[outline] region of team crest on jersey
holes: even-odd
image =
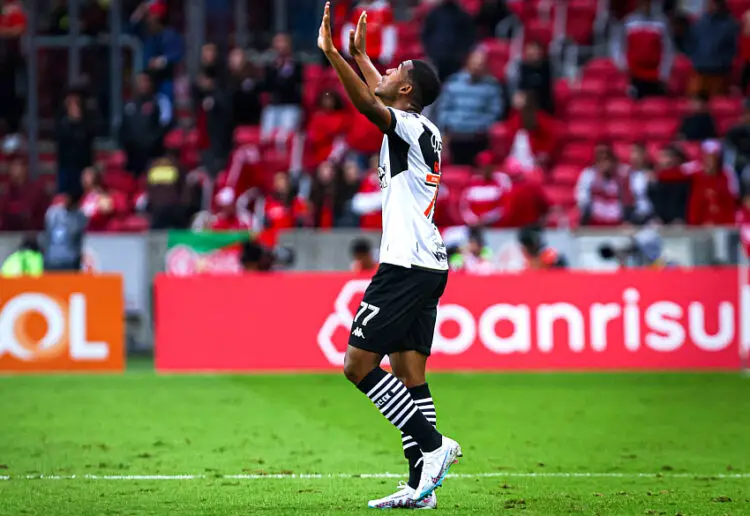
[[[378,181],[381,189],[386,189],[389,184],[389,176],[385,166],[378,166]]]

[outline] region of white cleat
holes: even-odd
[[[437,449],[431,452],[423,453],[423,460],[422,473],[419,486],[414,492],[413,496],[413,500],[420,500],[432,494],[437,487],[440,487],[451,466],[457,462],[457,458],[463,455],[459,444],[455,441],[443,435],[442,440],[442,445]]]
[[[413,496],[416,491],[403,481],[398,484],[399,490],[395,493],[383,498],[376,500],[372,500],[367,503],[369,508],[386,510],[389,509],[436,509],[437,505],[437,500],[434,492],[420,500],[414,500]]]

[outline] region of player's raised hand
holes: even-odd
[[[330,2],[326,2],[322,21],[319,32],[318,42],[318,46],[324,53],[334,52],[336,49],[332,37],[330,18]]]
[[[350,30],[349,37],[349,47],[352,57],[365,56],[366,54],[366,41],[367,19],[367,15],[366,11],[363,11],[358,21],[356,30]]]

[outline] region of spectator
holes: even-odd
[[[524,259],[524,269],[530,269],[534,270],[545,269],[563,268],[567,267],[567,262],[564,257],[554,248],[547,245],[543,237],[543,230],[542,226],[534,224],[523,227],[518,234],[518,240],[521,246]]]
[[[460,70],[476,40],[474,24],[470,15],[464,11],[457,0],[443,0],[427,15],[422,30],[422,41],[426,54],[436,66],[441,82]]]
[[[336,194],[335,190],[338,171],[333,163],[326,161],[319,166],[314,177],[310,195],[310,201],[313,227],[320,228],[330,228],[334,226],[334,207]]]
[[[484,0],[481,5],[479,11],[474,18],[474,22],[477,30],[477,39],[480,41],[496,37],[500,23],[512,17],[513,13],[507,5],[507,0]]]
[[[648,221],[651,217],[653,213],[653,207],[649,198],[648,192],[652,167],[648,160],[646,148],[642,143],[636,143],[631,147],[630,158],[629,181],[629,187],[632,194],[634,203],[632,216],[634,224],[642,224]]]
[[[120,139],[121,145],[127,156],[126,168],[137,177],[141,175],[148,165],[149,161],[164,154],[164,138],[171,122],[172,114],[171,105],[165,95],[154,90],[151,74],[143,71],[136,78],[135,95],[134,99],[125,105],[120,132]]]
[[[259,243],[252,241],[243,243],[240,257],[240,261],[242,268],[245,272],[258,272],[266,270],[267,257],[264,248]]]
[[[504,215],[501,221],[502,227],[521,227],[534,224],[544,224],[545,220],[551,209],[551,204],[542,187],[541,182],[532,178],[520,168],[506,168],[506,172],[512,183],[511,189],[507,196]]]
[[[545,55],[544,47],[537,41],[531,41],[526,44],[524,51],[524,58],[520,65],[518,85],[518,89],[533,93],[537,101],[540,108],[550,114],[554,113],[554,104],[552,88],[552,74],[549,60]]]
[[[216,44],[207,44],[202,47],[201,68],[193,88],[193,96],[197,118],[197,123],[200,133],[199,140],[204,148],[203,161],[210,174],[215,177],[220,171],[225,168],[233,145],[233,119],[231,97],[224,83],[223,67],[219,65],[218,50]]]
[[[695,162],[690,164],[689,171],[691,178],[691,189],[687,222],[691,225],[726,225],[735,223],[735,217],[738,188],[734,171],[723,165],[722,151],[720,143],[714,140],[703,142],[702,149],[703,154],[701,163]]]
[[[505,214],[503,205],[512,187],[510,178],[502,173],[495,173],[495,168],[491,151],[484,151],[477,156],[477,165],[480,173],[473,176],[461,195],[460,204],[460,212],[464,224],[473,227],[477,226],[488,227],[497,225]]]
[[[263,111],[261,121],[261,132],[264,140],[268,141],[274,138],[280,151],[284,149],[290,135],[298,130],[302,114],[302,65],[294,59],[291,39],[288,34],[280,33],[273,38],[273,48],[275,55],[274,61],[266,66],[265,77],[265,88],[270,94],[270,102]]]
[[[252,226],[250,218],[246,213],[238,213],[236,207],[236,198],[234,190],[230,187],[224,187],[216,194],[216,203],[219,209],[210,224],[210,229],[214,231],[249,231]]]
[[[337,159],[344,149],[343,139],[350,124],[350,116],[345,107],[341,97],[336,91],[322,91],[318,98],[317,106],[308,123],[306,139],[306,153],[304,168],[308,170],[314,170],[324,161]]]
[[[629,72],[634,97],[640,99],[648,96],[663,95],[665,91],[665,83],[669,76],[673,60],[673,49],[668,22],[654,4],[654,0],[640,0],[638,9],[626,18],[622,26],[621,33],[616,35],[613,44],[613,58],[619,69]]]
[[[583,170],[576,186],[576,199],[581,215],[581,224],[593,226],[611,226],[629,222],[634,204],[627,174],[627,168],[619,164],[613,151],[609,144],[598,144],[595,151],[595,164]]]
[[[749,95],[748,87],[750,84],[750,9],[744,13],[741,22],[741,33],[739,45],[739,52],[742,63],[741,82],[742,95]]]
[[[9,180],[5,192],[0,198],[0,231],[42,231],[44,224],[44,213],[48,206],[48,199],[42,187],[35,181],[29,179],[27,167],[25,161],[19,158],[14,158],[9,165]]]
[[[349,130],[346,137],[346,144],[349,149],[352,156],[359,164],[362,169],[367,169],[370,157],[379,153],[382,142],[382,134],[375,124],[373,124],[363,115],[359,111],[355,111],[351,119],[349,126]]]
[[[83,195],[80,204],[80,211],[85,215],[88,220],[87,229],[91,231],[101,231],[106,230],[108,225],[115,215],[115,203],[113,197],[105,190],[102,179],[101,173],[93,167],[87,167],[82,174],[82,179]]]
[[[742,198],[740,210],[738,213],[737,221],[740,235],[740,241],[744,250],[746,259],[750,259],[750,192],[746,192]]]
[[[737,22],[732,16],[726,4],[726,0],[708,0],[706,11],[691,28],[687,50],[695,70],[695,74],[690,85],[690,90],[693,95],[705,91],[709,96],[724,95],[728,93],[733,62],[737,52],[738,28]]]
[[[233,126],[250,125],[259,125],[262,108],[260,98],[262,83],[255,77],[252,67],[248,61],[244,51],[240,48],[234,48],[229,55],[229,84],[231,96],[231,110],[233,114]]]
[[[91,114],[86,111],[84,105],[83,92],[72,88],[65,97],[63,107],[58,117],[56,125],[56,137],[58,162],[57,191],[71,193],[76,192],[80,195],[81,187],[81,174],[84,168],[93,164],[93,146],[94,132]]]
[[[662,3],[662,10],[669,22],[669,26],[676,52],[682,53],[686,53],[692,20],[692,15],[681,8],[677,5],[677,1],[673,0],[667,0]]]
[[[449,78],[438,101],[436,116],[443,132],[443,141],[447,140],[453,163],[465,165],[473,164],[477,154],[486,149],[488,144],[487,130],[502,116],[504,104],[499,83],[493,76],[487,73],[486,54],[480,50],[476,50],[468,58],[465,69]]]
[[[388,0],[360,0],[352,11],[348,21],[344,24],[341,39],[341,47],[347,56],[349,53],[349,37],[350,31],[355,29],[361,14],[365,11],[367,12],[367,28],[366,51],[369,56],[384,66],[392,63],[397,46],[398,34],[394,22],[393,11]]]
[[[382,230],[382,192],[378,178],[377,168],[378,166],[378,156],[373,156],[370,169],[361,182],[359,189],[352,199],[352,209],[355,214],[359,216],[360,226],[363,230]],[[440,191],[445,190],[441,186]]]
[[[7,278],[11,277],[32,276],[37,277],[42,275],[44,267],[44,260],[39,248],[36,235],[25,235],[18,250],[10,255],[3,263],[0,272],[0,276]]]
[[[88,222],[85,215],[79,210],[78,205],[80,198],[80,188],[70,193],[62,193],[62,204],[52,204],[45,214],[45,229],[44,270],[49,271],[80,271],[82,262],[84,233]]]
[[[519,91],[513,96],[513,111],[507,122],[507,127],[512,137],[512,141],[509,158],[506,162],[506,167],[519,168],[527,173],[536,174],[547,169],[557,149],[557,137],[558,129],[556,121],[549,115],[543,111],[538,110],[535,96],[529,92]]]
[[[174,79],[175,69],[182,59],[184,51],[184,46],[181,36],[172,28],[165,26],[167,7],[163,0],[155,0],[150,2],[143,2],[134,12],[130,20],[135,30],[143,42],[143,55],[144,59],[143,68],[149,70],[153,75],[155,91],[166,96],[173,105],[174,99]]]
[[[487,275],[495,272],[495,267],[492,261],[492,252],[490,248],[486,246],[484,236],[480,229],[473,228],[469,235],[468,241],[464,249],[459,253],[452,254],[449,264],[452,271],[461,271],[475,275]]]
[[[150,216],[152,229],[179,229],[187,227],[192,212],[198,212],[199,202],[192,198],[192,189],[188,188],[186,176],[176,160],[171,156],[167,156],[155,159],[151,164],[146,174],[147,188],[147,210]]]
[[[738,124],[730,129],[727,134],[725,139],[727,152],[726,163],[734,168],[739,177],[749,164],[750,166],[750,99],[746,99],[743,104],[743,110],[740,114]]]
[[[683,165],[684,161],[684,155],[675,145],[667,145],[660,151],[656,168],[654,180],[649,186],[649,197],[653,206],[656,220],[665,224],[682,223],[686,220],[686,214],[690,189],[690,178],[687,174]]]
[[[271,194],[266,197],[264,204],[264,224],[267,229],[273,231],[304,226],[308,215],[308,210],[305,202],[294,194],[288,173],[283,172],[279,172],[274,175],[273,182],[273,188]]]
[[[691,112],[683,118],[678,134],[678,138],[690,141],[704,141],[712,138],[716,138],[717,134],[716,127],[712,116],[708,108],[708,96],[704,93],[699,93],[692,98],[691,104],[690,108]]]
[[[358,273],[365,272],[371,272],[378,268],[378,263],[373,254],[372,245],[369,239],[363,238],[358,238],[352,242],[351,249],[352,262],[351,267],[352,272]]]
[[[356,160],[350,160],[345,161],[337,178],[335,186],[334,209],[334,223],[335,227],[344,227],[348,228],[359,227],[359,218],[354,211],[352,206],[354,197],[359,190],[361,179],[361,170]]]
[[[23,103],[20,93],[17,88],[18,77],[24,68],[24,64],[21,51],[21,39],[26,29],[27,20],[20,1],[14,0],[2,0],[0,4],[0,100],[0,134],[7,134],[2,146],[9,150],[17,150],[20,146],[20,124],[23,112]]]

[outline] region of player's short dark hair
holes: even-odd
[[[440,94],[441,84],[437,73],[433,67],[425,61],[421,60],[412,60],[412,67],[410,75],[414,90],[414,100],[423,108],[427,107],[435,102]]]

